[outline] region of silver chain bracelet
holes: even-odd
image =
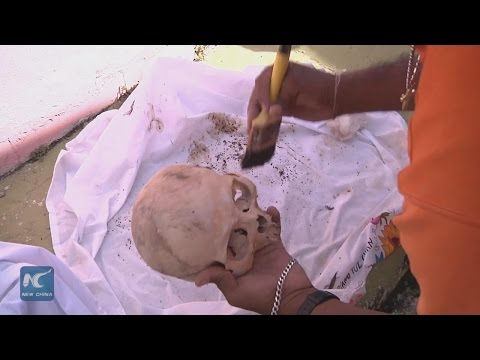
[[[285,268],[282,273],[278,280],[277,285],[274,303],[271,311],[271,315],[276,315],[278,314],[279,306],[280,306],[282,290],[284,282],[289,272],[293,266],[297,261],[296,259],[292,259]]]

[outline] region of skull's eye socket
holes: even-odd
[[[247,186],[246,186],[242,183],[236,180],[233,181],[232,193],[233,199],[237,208],[244,212],[248,212],[250,208],[251,200],[251,193]]]

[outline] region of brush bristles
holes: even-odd
[[[254,154],[247,148],[245,155],[242,160],[241,165],[242,169],[246,169],[258,166],[262,166],[272,158],[274,154],[275,150],[275,146],[272,146],[257,152]]]

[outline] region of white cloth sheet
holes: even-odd
[[[362,124],[349,140],[339,140],[333,128],[325,122],[310,122],[284,117],[275,157],[264,166],[242,171],[239,165],[246,146],[246,107],[259,67],[236,72],[217,69],[201,63],[166,58],[158,60],[143,81],[119,109],[105,112],[89,123],[58,157],[47,199],[54,250],[57,257],[33,247],[0,243],[0,313],[185,314],[252,314],[229,305],[214,285],[198,288],[192,283],[167,277],[150,269],[140,257],[133,242],[130,229],[132,209],[137,193],[156,171],[171,164],[188,163],[209,166],[220,172],[238,172],[250,178],[257,185],[260,207],[277,206],[282,216],[282,237],[287,249],[302,265],[317,288],[329,288],[344,301],[354,301],[365,292],[365,280],[372,266],[391,252],[391,218],[401,210],[403,200],[397,189],[397,174],[407,163],[406,124],[398,113],[388,112],[358,114],[341,118],[343,128],[350,121],[355,130]],[[23,263],[55,266],[56,284],[66,290],[55,293],[55,304],[26,305],[18,297],[18,267]],[[382,219],[371,221],[383,213]]]

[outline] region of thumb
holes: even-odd
[[[237,286],[237,282],[232,273],[224,268],[224,267],[219,265],[215,265],[209,267],[202,271],[196,276],[195,281],[196,286],[199,287],[203,286],[209,283],[214,283],[224,295],[230,293],[235,290]]]
[[[273,222],[278,225],[281,226],[281,220],[279,211],[275,207],[271,206],[267,209],[267,213],[270,215]]]

